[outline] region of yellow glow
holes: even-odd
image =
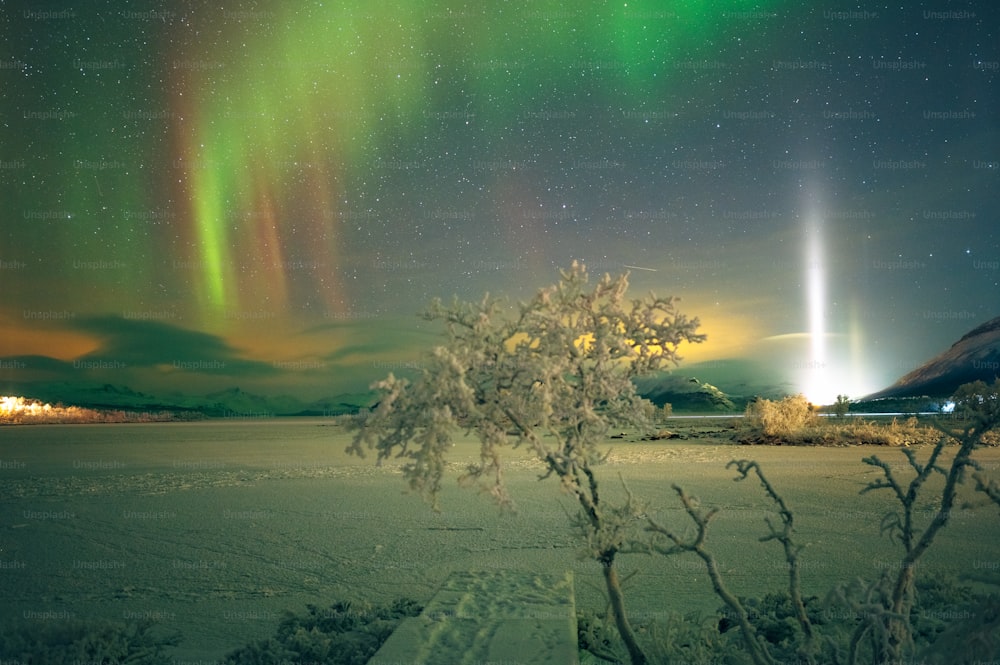
[[[10,349],[17,349],[18,355],[42,355],[68,361],[92,352],[100,345],[87,335],[75,332],[55,329],[49,330],[42,326],[27,326],[9,323],[0,323],[0,336],[4,341],[4,345]]]
[[[690,309],[693,316],[698,317],[700,324],[697,333],[707,335],[706,341],[699,343],[682,342],[678,347],[678,353],[684,364],[751,355],[755,347],[762,338],[761,328],[755,316],[731,313],[718,307],[708,309],[704,316],[697,306],[681,308],[685,313]],[[506,344],[507,351],[511,353],[517,345],[524,343],[527,338],[526,333],[516,333]],[[586,335],[577,340],[578,346],[593,340],[592,335]],[[655,353],[655,347],[651,347]]]
[[[327,330],[321,335],[301,335],[296,327],[291,325],[286,320],[280,319],[272,312],[263,309],[258,319],[248,319],[226,336],[226,342],[246,358],[285,358],[289,352],[289,347],[292,346],[296,357],[325,354],[329,352],[330,346],[343,344],[347,337],[344,332],[333,329]],[[294,344],[289,344],[290,339],[294,339]]]
[[[755,317],[724,311],[720,308],[708,309],[704,312],[692,307],[692,312],[701,321],[697,332],[707,336],[706,341],[696,344],[682,341],[677,350],[684,364],[752,355],[753,348],[761,337],[761,329]]]

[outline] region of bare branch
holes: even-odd
[[[727,468],[735,466],[739,474],[734,480],[739,481],[746,479],[751,470],[755,473],[768,496],[777,505],[782,524],[780,529],[768,518],[764,518],[770,533],[760,538],[761,542],[776,540],[782,544],[785,558],[789,571],[788,592],[796,618],[805,637],[804,654],[811,663],[814,649],[814,630],[806,612],[801,590],[799,555],[804,546],[795,544],[792,535],[794,531],[794,515],[783,498],[764,475],[762,469],[756,461],[746,460],[732,460],[727,464]]]
[[[765,640],[758,635],[749,620],[749,616],[739,599],[728,590],[723,581],[717,562],[712,553],[705,549],[704,544],[709,523],[717,513],[717,509],[702,510],[697,500],[686,493],[680,486],[673,483],[672,487],[679,497],[682,505],[697,527],[697,533],[693,540],[685,541],[671,531],[651,518],[647,518],[647,531],[665,536],[674,544],[666,548],[653,543],[653,549],[666,556],[686,552],[693,552],[704,562],[714,591],[733,612],[755,665],[774,665],[775,661],[770,654]]]

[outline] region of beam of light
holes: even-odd
[[[848,336],[850,365],[849,386],[842,393],[851,398],[859,398],[874,391],[877,387],[869,389],[868,378],[865,374],[866,363],[863,342],[863,336],[856,302],[851,302],[850,317]]]
[[[809,350],[807,360],[801,363],[799,368],[800,380],[804,394],[812,403],[825,404],[832,402],[835,397],[836,389],[830,386],[828,370],[826,304],[826,275],[823,252],[823,240],[821,230],[822,221],[817,213],[810,213],[806,221],[805,236],[805,277],[808,318]]]
[[[863,318],[857,297],[842,293],[835,297],[831,292],[827,259],[826,237],[823,232],[824,222],[821,207],[812,207],[803,222],[802,257],[804,331],[770,336],[764,340],[775,343],[785,358],[792,358],[790,376],[796,390],[803,393],[810,402],[820,405],[832,404],[841,393],[855,400],[872,393],[885,385],[873,370],[867,353]],[[830,303],[840,301],[837,318],[831,316]]]
[[[797,382],[804,395],[815,404],[823,405],[832,404],[840,393],[856,399],[873,392],[879,388],[878,377],[871,376],[871,369],[866,357],[861,318],[856,300],[848,297],[845,304],[846,330],[834,331],[828,308],[830,298],[822,215],[818,212],[811,212],[805,223],[804,254],[808,349],[799,351],[801,359],[796,365]]]
[[[806,271],[807,275],[809,326],[811,345],[812,360],[821,366],[826,363],[826,345],[824,337],[826,330],[826,311],[825,302],[826,296],[825,271],[823,260],[820,234],[817,222],[809,235],[808,242]]]
[[[848,340],[849,348],[844,351],[849,360],[850,375],[846,377],[845,390],[838,391],[852,399],[858,399],[875,392],[897,378],[896,376],[886,375],[885,369],[874,366],[868,351],[866,334],[862,324],[863,318],[857,298],[852,298],[849,309]]]

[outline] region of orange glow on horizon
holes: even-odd
[[[99,349],[100,344],[87,335],[78,332],[54,329],[50,331],[38,326],[28,328],[8,321],[0,325],[0,337],[7,349],[16,349],[16,355],[40,355],[70,361]]]

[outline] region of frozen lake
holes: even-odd
[[[577,541],[565,517],[573,507],[554,481],[536,482],[537,466],[516,454],[507,477],[520,512],[500,513],[487,498],[446,478],[441,513],[435,513],[406,489],[398,470],[345,454],[349,434],[329,418],[127,425],[24,426],[0,428],[0,547],[1,623],[54,620],[60,617],[123,619],[149,617],[181,632],[184,640],[174,653],[177,660],[216,659],[249,641],[272,634],[285,609],[302,611],[308,602],[325,607],[337,600],[384,602],[403,596],[426,602],[452,570],[512,568],[546,571],[574,570],[578,607],[599,610],[604,607],[597,564],[576,559]],[[801,540],[810,544],[802,558],[806,592],[824,594],[832,581],[879,574],[900,552],[877,532],[882,514],[892,505],[888,493],[856,494],[876,473],[859,460],[873,452],[905,469],[903,455],[891,449],[845,448],[752,448],[730,445],[720,436],[709,435],[678,442],[618,442],[602,477],[607,496],[620,494],[616,474],[620,471],[659,519],[682,529],[687,523],[669,484],[676,481],[707,504],[723,506],[708,539],[736,593],[780,588],[785,570],[777,546],[756,543],[770,507],[756,482],[734,483],[724,464],[731,458],[754,457],[795,510]],[[719,607],[698,559],[631,556],[621,558],[623,574],[641,570],[625,588],[631,610],[638,614]],[[995,506],[956,512],[948,530],[951,540],[932,547],[926,566],[945,572],[995,567],[1000,559],[1000,530]],[[475,444],[461,440],[455,448],[455,467],[476,455]],[[976,453],[994,475],[1000,475],[1000,450]]]

